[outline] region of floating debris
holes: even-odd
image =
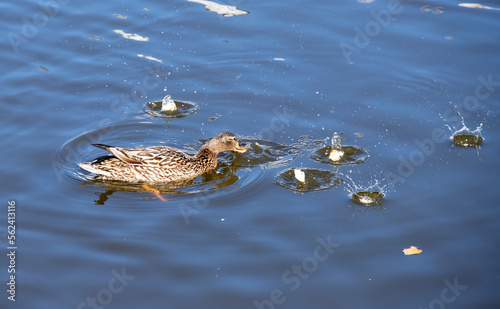
[[[127,19],[128,17],[124,15],[118,14],[113,14],[114,17],[121,19]]]
[[[249,14],[249,12],[247,11],[241,10],[236,7],[237,6],[226,5],[220,4],[212,1],[200,0],[188,0],[188,2],[193,2],[203,4],[207,10],[216,13],[225,17],[229,17],[233,16]]]
[[[49,72],[49,69],[41,65],[38,67],[40,68],[46,72]]]
[[[313,168],[291,168],[279,173],[275,178],[274,183],[284,188],[297,192],[309,192],[329,189],[336,186],[342,182],[343,180],[337,176],[333,171]]]
[[[412,247],[404,249],[401,251],[406,255],[412,255],[419,254],[423,251],[414,246],[410,246]]]

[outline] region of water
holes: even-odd
[[[449,125],[448,128],[451,132],[450,140],[452,140],[454,145],[457,146],[466,148],[470,147],[474,147],[479,156],[479,152],[480,146],[485,139],[481,136],[482,123],[473,130],[468,127],[465,123],[465,121],[462,116],[462,127],[459,129],[452,129]]]
[[[1,281],[7,284],[7,201],[16,201],[16,303],[9,301],[5,291],[0,298],[0,308],[88,308],[94,304],[106,308],[225,308],[369,308],[493,308],[498,305],[500,212],[497,193],[500,143],[499,108],[499,12],[488,9],[464,7],[453,1],[406,1],[394,6],[387,1],[315,1],[221,1],[249,14],[226,17],[206,9],[206,4],[179,0],[139,2],[111,1],[100,3],[56,0],[52,6],[27,1],[2,3],[2,66],[2,192],[4,207],[0,213]],[[193,154],[204,141],[226,130],[235,133],[251,149],[249,157],[228,153],[220,157],[220,168],[184,187],[171,189],[118,186],[92,182],[76,164],[104,154],[91,143],[102,143],[125,147],[169,145]],[[362,187],[377,179],[385,194],[379,207],[354,204],[344,182],[325,190],[297,193],[272,183],[278,174],[293,168],[326,170],[349,176]],[[363,148],[371,154],[363,163],[347,165],[327,164],[310,159],[311,154],[328,145],[334,132],[343,132],[344,144]],[[149,114],[147,103],[160,101],[168,94],[176,101],[196,103],[198,110],[184,117],[159,117]],[[447,125],[458,131],[462,126],[462,118],[470,129],[482,124],[479,158],[474,147],[454,147]],[[406,257],[402,250],[415,245],[424,252]],[[493,0],[481,5],[499,8]]]
[[[342,145],[342,139],[338,133],[334,132],[332,139],[332,145],[323,147],[310,154],[311,159],[322,163],[338,165],[357,164],[365,162],[370,156],[368,151],[362,147]]]

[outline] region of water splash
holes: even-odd
[[[279,173],[274,179],[274,183],[284,188],[297,192],[303,193],[329,189],[329,188],[334,187],[341,183],[343,180],[337,176],[334,172],[327,170],[312,168],[291,168]]]
[[[146,113],[154,117],[167,118],[181,118],[189,115],[195,113],[198,109],[198,105],[192,102],[187,101],[173,100],[170,95],[166,95],[161,101],[155,101],[147,102],[143,110]]]
[[[462,121],[462,127],[458,130],[447,125],[447,126],[451,133],[450,140],[452,140],[454,146],[465,147],[463,148],[474,147],[476,150],[476,152],[479,156],[479,150],[480,146],[484,140],[481,134],[483,123],[476,127],[476,129],[472,130],[466,126],[464,118],[459,114]]]
[[[177,111],[177,107],[175,101],[171,99],[171,97],[170,95],[166,95],[163,99],[162,101],[161,112],[169,114],[170,113],[174,113]]]
[[[350,176],[346,174],[342,174],[345,178],[345,182],[344,182],[346,190],[349,192],[349,197],[355,202],[366,206],[381,205],[382,198],[386,195],[385,192],[386,185],[381,186],[376,178],[371,184],[367,186],[363,186],[356,183]]]
[[[311,153],[310,158],[315,161],[328,164],[338,165],[342,165],[357,164],[362,163],[368,159],[370,155],[368,151],[362,147],[354,146],[346,146],[342,145],[343,138],[341,137],[342,133],[334,132],[331,142],[331,146],[323,147]]]
[[[330,153],[328,157],[334,162],[338,162],[339,161],[343,158],[345,153],[342,149],[342,139],[338,133],[336,132],[335,131],[332,137],[332,148]]]
[[[239,142],[247,147],[247,151],[243,154],[236,154],[232,152],[227,152],[219,154],[219,158],[223,159],[227,159],[233,162],[234,165],[245,168],[258,166],[262,169],[268,169],[282,166],[292,161],[304,151],[297,146],[292,146],[272,141],[261,139],[254,137],[241,137]]]

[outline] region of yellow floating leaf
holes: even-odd
[[[419,254],[423,251],[414,246],[410,246],[412,247],[401,250],[403,251],[405,255],[410,255]]]

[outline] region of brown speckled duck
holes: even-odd
[[[106,180],[117,180],[131,182],[163,182],[185,180],[194,178],[208,171],[216,168],[217,164],[217,155],[222,152],[229,151],[233,151],[243,153],[247,149],[239,145],[237,138],[233,133],[225,132],[212,139],[201,147],[196,155],[192,156],[184,153],[177,149],[164,146],[155,146],[137,149],[128,149],[98,144],[93,144],[93,146],[101,148],[111,153],[112,155],[103,156],[95,159],[91,162],[80,163],[79,166],[84,169],[93,173],[97,174],[99,179]]]

